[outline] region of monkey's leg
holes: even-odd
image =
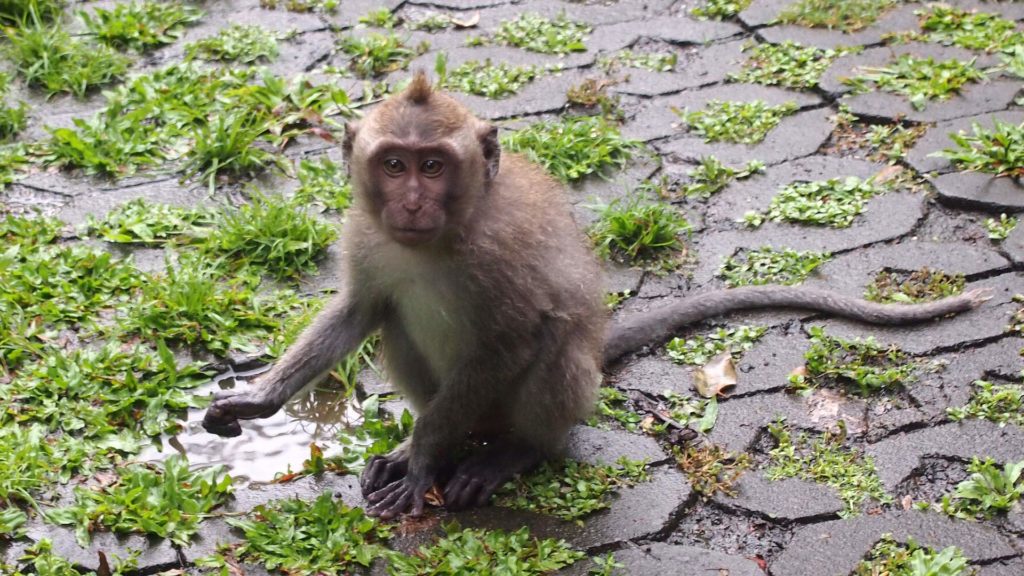
[[[381,328],[382,356],[386,374],[390,380],[396,384],[413,406],[417,413],[422,413],[439,387],[427,369],[428,364],[402,326],[399,321],[388,321]],[[360,477],[361,490],[364,497],[405,476],[408,468],[410,442],[407,438],[394,450],[385,456],[374,456],[367,464]]]
[[[506,397],[520,398],[519,386],[524,376],[532,371],[531,366],[549,364],[540,356],[562,348],[565,326],[553,319],[546,319],[536,330],[534,346],[507,346],[505,340],[493,335],[478,340],[482,343],[441,383],[440,388],[416,421],[411,442],[407,476],[368,495],[368,515],[389,519],[407,511],[414,516],[421,516],[424,506],[424,495],[433,484],[441,468],[459,445],[466,440],[469,431],[475,423],[474,415],[480,415]]]
[[[223,436],[238,436],[241,432],[239,420],[261,418],[274,414],[289,399],[306,385],[324,376],[334,365],[357,347],[376,326],[375,318],[358,303],[340,295],[335,297],[268,373],[258,378],[255,390],[243,391],[227,391],[216,394],[204,417],[203,426],[209,432]]]
[[[596,359],[597,353],[581,339],[567,341],[561,349],[547,350],[527,376],[520,394],[510,411],[512,430],[508,436],[460,463],[444,491],[446,506],[456,509],[484,505],[498,488],[517,474],[528,472],[545,459],[560,454],[571,426],[592,410],[596,390],[600,383],[601,376]]]

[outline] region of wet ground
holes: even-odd
[[[886,44],[886,34],[917,30],[919,3],[897,5],[875,23],[854,33],[773,23],[785,0],[756,0],[731,21],[702,21],[688,15],[695,3],[661,0],[588,3],[484,0],[343,1],[335,14],[300,14],[262,9],[257,0],[211,1],[202,4],[209,14],[178,41],[135,64],[140,72],[182,59],[182,43],[210,35],[229,22],[254,23],[276,31],[296,30],[269,67],[284,77],[346,64],[347,57],[334,48],[338,33],[366,34],[357,18],[383,5],[409,21],[437,11],[476,21],[476,26],[433,33],[402,31],[412,45],[428,40],[431,48],[409,66],[431,70],[438,52],[447,52],[450,68],[467,59],[563,65],[562,73],[542,76],[515,95],[498,101],[458,94],[479,115],[511,128],[568,111],[566,89],[586,78],[604,76],[595,60],[626,48],[669,51],[679,56],[674,72],[628,69],[608,89],[624,109],[623,133],[644,141],[658,161],[637,160],[606,181],[592,177],[569,188],[581,222],[595,218],[589,204],[623,195],[649,177],[682,175],[708,153],[735,167],[755,158],[768,164],[764,174],[732,184],[706,201],[676,199],[696,227],[689,244],[690,267],[666,276],[608,265],[608,289],[633,293],[617,314],[650,308],[669,297],[723,286],[717,274],[724,257],[763,246],[832,252],[833,258],[804,284],[859,297],[878,271],[932,269],[965,275],[967,288],[989,288],[994,296],[977,311],[913,327],[882,328],[793,311],[742,313],[694,329],[755,324],[769,327],[768,334],[738,361],[739,384],[719,402],[720,415],[707,440],[726,449],[752,454],[755,466],[737,481],[735,496],[700,497],[669,455],[668,444],[606,422],[603,429],[580,426],[571,439],[569,455],[590,462],[613,462],[622,456],[650,461],[651,480],[620,492],[610,507],[577,525],[534,514],[488,508],[460,514],[431,511],[425,534],[453,515],[463,526],[512,529],[527,525],[535,536],[556,536],[593,555],[611,551],[629,574],[708,574],[802,576],[849,574],[884,533],[933,547],[958,546],[982,576],[1024,575],[1024,513],[1019,506],[996,521],[965,521],[904,505],[909,501],[934,501],[966,477],[965,466],[972,458],[992,457],[1001,463],[1024,460],[1024,428],[981,420],[950,422],[945,409],[966,404],[976,379],[1022,382],[1024,338],[1006,328],[1022,305],[1011,298],[1024,290],[1024,224],[999,243],[988,239],[983,220],[1024,211],[1024,188],[1018,179],[961,171],[931,154],[951,145],[947,134],[998,119],[1018,125],[1024,117],[1017,104],[1024,82],[1006,72],[965,87],[960,94],[916,110],[904,96],[881,92],[853,94],[842,80],[861,66],[881,66],[903,53],[997,64],[995,55],[929,43]],[[302,467],[312,441],[330,449],[338,431],[354,414],[337,393],[320,390],[296,399],[271,419],[246,424],[241,438],[219,438],[201,430],[202,411],[191,412],[181,434],[166,440],[162,452],[183,451],[194,464],[226,463],[241,482],[232,510],[242,511],[268,498],[334,491],[352,506],[364,504],[352,477],[305,478],[285,486],[267,484],[275,475]],[[926,132],[897,164],[924,179],[920,185],[874,197],[850,228],[836,229],[771,222],[752,230],[736,222],[749,210],[765,210],[778,189],[792,182],[879,174],[887,165],[843,146],[835,115],[846,109],[864,123],[922,125]],[[805,396],[787,392],[788,376],[801,365],[814,325],[842,338],[867,337],[898,346],[920,362],[941,364],[898,393],[864,399],[821,388]],[[768,426],[782,418],[795,430],[819,434],[844,422],[846,446],[872,457],[882,484],[895,501],[848,517],[835,490],[803,479],[768,480]],[[204,186],[169,177],[98,180],[71,171],[27,175],[0,193],[0,207],[13,213],[37,209],[76,225],[136,196],[184,206],[209,201]],[[145,574],[182,566],[239,536],[218,520],[210,520],[193,546],[180,548],[163,541],[98,535],[88,550],[75,545],[72,531],[35,523],[28,538],[52,537],[56,550],[86,569],[98,568],[98,551],[142,550],[138,568]],[[788,41],[816,47],[863,46],[865,50],[836,59],[813,89],[796,90],[727,81],[728,73],[740,70],[751,45]],[[674,109],[696,109],[714,100],[794,102],[799,107],[759,144],[709,144],[682,129]],[[593,26],[584,51],[558,58],[507,47],[465,47],[467,37],[495,30],[502,21],[525,12],[567,17]],[[628,392],[693,394],[693,372],[656,348],[610,369],[605,383]],[[48,99],[25,89],[32,106],[25,139],[45,135],[44,127],[68,125],[102,106],[102,97]],[[954,6],[999,14],[1024,26],[1024,3],[957,1]],[[339,153],[319,139],[301,138],[285,153],[293,158]],[[200,393],[255,375],[260,370],[241,362]],[[304,284],[310,293],[333,284],[332,257]],[[370,373],[362,374],[362,392],[385,392],[391,388]],[[135,261],[160,266],[160,252],[140,248]],[[337,81],[359,94],[364,82],[350,78]],[[409,75],[401,70],[374,80],[398,82]],[[409,547],[427,537],[414,531],[401,546]],[[26,543],[5,547],[10,562]],[[282,177],[269,178],[286,188],[295,184]],[[586,561],[569,570],[586,574]],[[241,188],[222,192],[236,198]]]

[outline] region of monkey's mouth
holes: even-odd
[[[391,232],[392,236],[395,240],[404,245],[413,246],[426,243],[434,239],[437,234],[437,229],[432,227],[430,228],[402,228],[392,227]]]

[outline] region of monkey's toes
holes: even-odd
[[[360,485],[363,496],[366,497],[392,483],[403,478],[407,472],[407,460],[394,457],[390,456],[375,456],[370,460],[360,476]]]

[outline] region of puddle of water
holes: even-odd
[[[301,470],[303,461],[309,458],[309,444],[315,442],[323,448],[334,444],[339,431],[348,425],[359,422],[361,417],[342,393],[332,390],[312,389],[294,398],[281,410],[269,418],[243,421],[241,436],[226,438],[205,432],[201,424],[205,410],[191,410],[180,434],[162,437],[163,450],[153,447],[145,449],[138,459],[145,461],[159,461],[176,451],[187,456],[191,465],[226,465],[235,479],[250,482],[270,482],[276,475],[286,473],[290,466],[293,471]],[[211,383],[195,390],[198,395],[211,394],[218,390],[244,386],[246,381],[267,370],[269,366],[256,370],[236,373],[232,371],[216,376]]]

